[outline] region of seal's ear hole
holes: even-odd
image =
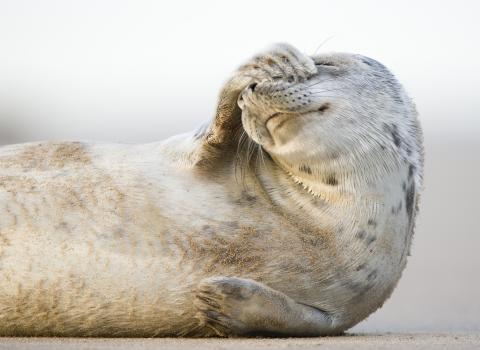
[[[324,103],[317,111],[322,113],[329,109],[330,108],[330,104],[327,102],[328,103]]]

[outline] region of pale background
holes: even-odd
[[[480,70],[479,25],[480,2],[472,1],[234,1],[123,1],[115,0],[49,1],[0,0],[0,144],[49,139],[70,139],[142,142],[158,140],[173,134],[192,129],[212,116],[219,88],[228,76],[245,58],[275,42],[290,42],[306,53],[313,53],[326,40],[319,51],[346,51],[360,53],[376,59],[389,66],[416,101],[425,133],[426,155],[425,189],[411,258],[399,286],[381,310],[356,327],[356,331],[480,331],[480,191],[477,183],[480,179],[480,145],[479,92]]]

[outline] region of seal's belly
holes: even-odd
[[[207,190],[204,184],[195,185],[185,179],[167,180],[155,180],[130,172],[105,172],[91,165],[80,168],[66,168],[37,171],[15,171],[11,168],[2,172],[0,184],[0,223],[2,280],[0,286],[7,295],[21,297],[24,290],[51,290],[55,284],[56,293],[63,293],[81,300],[72,290],[88,294],[102,304],[105,289],[111,293],[110,297],[118,300],[122,294],[133,297],[132,288],[156,293],[177,288],[185,289],[204,277],[224,274],[240,276],[275,282],[290,279],[284,272],[290,270],[292,274],[307,273],[314,258],[312,248],[309,257],[301,257],[305,242],[292,231],[292,224],[270,211],[262,197],[248,194],[242,189],[227,192],[221,185],[213,185]],[[272,250],[281,251],[287,245],[290,251],[281,254],[272,254]],[[38,301],[34,295],[29,294],[32,303]]]
[[[261,197],[249,195],[240,190],[227,197],[218,189],[197,192],[192,184],[176,182],[172,188],[129,178],[130,186],[120,186],[119,174],[112,175],[91,169],[65,172],[21,173],[14,176],[3,176],[0,185],[0,208],[3,270],[5,277],[19,275],[18,271],[23,269],[25,281],[30,275],[47,277],[72,275],[82,276],[83,283],[98,285],[99,276],[115,286],[125,280],[132,280],[133,276],[117,279],[119,264],[123,264],[123,270],[128,271],[127,275],[138,274],[139,266],[155,266],[156,276],[147,283],[164,279],[168,283],[178,283],[172,277],[184,272],[187,281],[194,281],[196,277],[226,274],[261,280],[305,301],[313,302],[317,297],[309,287],[312,283],[327,289],[332,282],[322,280],[323,275],[334,275],[337,283],[345,278],[342,256],[339,256],[334,233],[320,230],[309,233],[295,227],[283,217],[269,211]],[[187,202],[183,192],[189,190],[191,197]],[[172,191],[176,191],[175,195],[167,195]]]
[[[98,165],[84,145],[77,143],[60,143],[56,144],[28,144],[1,148],[0,158],[0,311],[2,334],[46,334],[55,327],[55,334],[74,334],[73,329],[83,330],[83,334],[95,334],[97,327],[105,327],[104,332],[116,327],[122,329],[121,325],[131,321],[145,327],[167,311],[161,308],[169,303],[155,303],[159,296],[158,290],[165,289],[166,271],[178,265],[164,240],[161,229],[168,224],[157,211],[142,187],[136,190],[137,173],[126,170],[106,171],[104,167]],[[125,182],[130,183],[134,188],[124,186]]]
[[[243,187],[221,182],[202,182],[174,168],[142,168],[142,164],[126,157],[120,165],[106,167],[79,143],[26,146],[7,155],[0,153],[0,309],[4,334],[16,334],[11,328],[22,324],[34,334],[44,334],[55,328],[55,334],[74,334],[74,329],[83,329],[82,334],[96,335],[99,328],[107,333],[128,335],[124,324],[135,324],[143,327],[145,334],[154,334],[163,322],[173,329],[180,324],[186,328],[194,319],[190,293],[202,278],[221,275],[251,278],[283,292],[298,301],[328,310],[335,310],[350,303],[359,294],[366,298],[373,270],[369,270],[364,282],[353,276],[347,265],[354,254],[346,244],[339,250],[340,236],[335,232],[320,229],[309,231],[276,212],[260,192],[250,193]],[[58,329],[58,323],[66,329]]]
[[[262,279],[283,277],[279,273],[279,256],[268,252],[267,248],[280,247],[288,235],[280,230],[275,232],[253,225],[265,214],[258,211],[251,215],[237,212],[238,206],[262,206],[259,200],[240,191],[229,205],[225,197],[219,198],[224,204],[218,217],[211,216],[215,204],[207,205],[202,193],[193,204],[178,192],[192,190],[192,185],[177,183],[171,191],[177,191],[177,195],[170,199],[168,186],[139,179],[131,173],[108,173],[88,166],[83,168],[66,168],[38,171],[17,171],[11,168],[3,171],[0,177],[0,310],[1,334],[77,334],[88,335],[109,334],[130,335],[131,328],[124,325],[137,325],[147,335],[155,334],[162,323],[169,325],[161,334],[195,323],[191,292],[203,277],[227,274]],[[299,260],[294,251],[280,258],[285,263]],[[201,192],[217,198],[216,189]],[[271,237],[276,239],[267,246],[263,244]],[[275,221],[273,217],[263,221]]]

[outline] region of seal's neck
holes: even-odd
[[[310,163],[302,164],[303,168],[296,164],[288,163],[271,156],[265,163],[256,167],[256,177],[270,199],[277,208],[289,216],[298,218],[300,222],[311,222],[313,225],[336,229],[339,224],[352,228],[360,217],[376,217],[379,210],[386,206],[385,202],[388,198],[389,188],[401,188],[401,182],[398,175],[403,171],[396,165],[397,161],[394,155],[390,156],[378,157],[379,153],[374,150],[369,154],[365,154],[360,160],[350,155],[340,156],[333,160],[326,160],[317,164]]]
[[[294,182],[302,186],[306,192],[313,196],[319,197],[327,201],[334,196],[336,202],[339,197],[344,196],[349,197],[353,195],[358,196],[370,191],[382,183],[386,177],[398,170],[401,163],[400,157],[394,152],[389,153],[382,149],[376,149],[374,148],[361,154],[345,154],[332,159],[321,159],[315,162],[303,163],[288,162],[280,157],[271,156],[273,161],[284,173],[286,177],[290,177]]]

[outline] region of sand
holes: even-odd
[[[193,349],[198,350],[233,349],[237,350],[250,349],[287,349],[291,350],[300,349],[320,349],[324,350],[333,349],[351,350],[374,349],[455,349],[480,349],[480,333],[458,334],[449,333],[441,334],[364,334],[349,334],[339,337],[273,339],[265,338],[243,339],[176,339],[172,338],[158,339],[108,339],[102,338],[98,339],[64,338],[0,338],[0,349],[18,350],[23,349],[43,349],[47,350],[68,349],[135,350],[147,350],[151,349],[174,350],[180,349],[185,350]]]

